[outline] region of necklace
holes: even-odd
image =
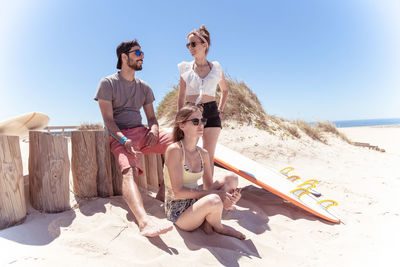
[[[207,60],[207,63],[202,65],[200,65],[195,62],[194,64],[197,69],[200,69],[208,66],[211,70],[211,68],[210,64]]]
[[[202,79],[205,79],[203,78],[207,77],[208,73],[210,73],[212,69],[211,63],[207,61],[207,65],[203,65],[199,66],[194,62],[194,64],[192,66],[194,72]],[[203,68],[207,66],[208,66],[209,69],[205,68]]]

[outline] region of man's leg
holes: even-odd
[[[140,232],[143,236],[152,237],[157,236],[168,231],[172,230],[172,223],[168,221],[158,219],[148,216],[144,208],[142,198],[138,186],[135,181],[135,179],[138,175],[138,172],[136,168],[127,168],[123,173],[122,191],[123,197],[126,202],[133,213],[137,221],[139,228]]]

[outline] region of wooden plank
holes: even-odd
[[[98,172],[97,173],[97,188],[98,196],[103,197],[108,197],[113,195],[112,173],[111,170],[111,162],[110,147],[109,143],[108,134],[103,130],[95,131],[96,156]]]
[[[122,179],[123,179],[121,171],[118,163],[113,154],[110,151],[111,167],[112,177],[113,193],[115,196],[119,196],[122,195]]]
[[[146,161],[147,167],[146,165],[147,177],[147,183],[152,186],[157,188],[159,187],[158,178],[157,158],[157,155],[155,154],[150,154],[146,155]]]
[[[76,195],[80,197],[97,197],[97,175],[98,169],[97,165],[96,148],[95,142],[96,140],[96,136],[94,131],[71,131],[72,155],[71,159],[72,163],[73,190]]]
[[[22,161],[19,142],[19,138],[16,136],[8,136],[0,135],[0,230],[24,221],[26,217],[26,206],[24,190],[23,172],[22,165]]]
[[[54,136],[45,132],[35,131],[30,131],[29,136],[29,188],[32,205],[35,209],[46,212],[60,212],[70,208],[69,195],[69,183],[70,163],[68,153],[68,143],[67,139],[61,136]]]
[[[163,172],[163,156],[162,154],[158,154],[157,157],[157,171],[158,179],[158,183],[160,186],[163,182],[164,177]]]
[[[142,154],[141,157],[141,162],[143,171],[142,175],[138,176],[137,181],[138,186],[139,186],[145,189],[148,189],[147,182],[147,176],[146,159],[146,155]]]

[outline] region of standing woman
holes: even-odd
[[[207,56],[210,44],[210,34],[203,24],[198,30],[194,30],[187,35],[188,42],[186,46],[194,59],[192,62],[182,62],[178,64],[180,75],[180,87],[178,101],[178,111],[182,108],[186,101],[197,105],[200,104],[203,108],[203,117],[207,119],[207,123],[204,127],[203,142],[203,148],[208,151],[212,175],[214,171],[214,155],[217,142],[222,127],[221,120],[222,114],[228,95],[228,89],[221,66],[217,61],[209,62]],[[217,105],[215,96],[217,85],[220,86],[222,93],[219,104]]]

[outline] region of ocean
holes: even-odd
[[[336,121],[332,121],[332,122],[335,126],[339,128],[344,127],[351,127],[370,126],[389,125],[400,125],[400,118],[392,118],[390,119],[377,119],[357,120],[352,120]]]

